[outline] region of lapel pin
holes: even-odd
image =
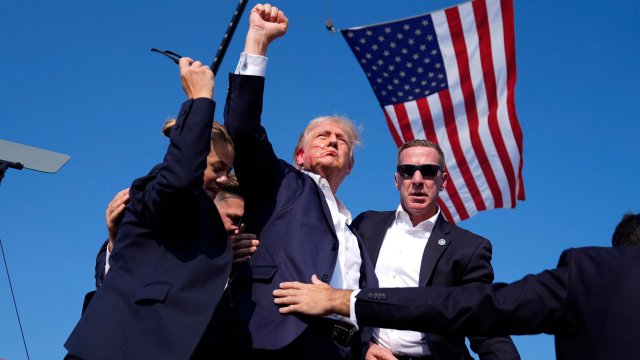
[[[444,239],[439,239],[437,243],[441,246],[446,244],[446,240]]]

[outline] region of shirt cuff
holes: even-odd
[[[350,319],[353,324],[357,327],[358,327],[357,319],[356,316],[355,307],[356,297],[360,291],[359,289],[357,290],[352,291],[350,298]]]
[[[104,271],[105,277],[108,272],[110,268],[109,261],[110,254],[109,247],[107,244],[106,251],[106,255]]]
[[[234,74],[243,75],[251,75],[265,77],[266,71],[267,62],[268,58],[264,56],[251,54],[247,54],[242,52],[237,66]]]

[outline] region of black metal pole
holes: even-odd
[[[230,23],[225,33],[222,41],[218,49],[214,59],[212,63],[211,69],[215,76],[223,58],[240,19],[245,8],[249,0],[240,0],[238,5],[233,15]]]
[[[10,168],[16,169],[18,170],[22,170],[24,166],[19,162],[12,162],[4,160],[0,160],[0,184],[1,182],[7,169]]]
[[[30,360],[29,354],[24,333],[22,326],[14,293],[13,289],[6,259],[4,251],[2,244],[2,240],[0,238],[0,251],[2,255],[8,279],[9,285],[14,306],[17,317],[18,322],[21,335],[27,358],[27,360]]]

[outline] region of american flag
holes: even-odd
[[[522,134],[515,110],[514,91],[516,79],[514,25],[512,0],[475,0],[454,7],[402,20],[369,26],[341,30],[342,34],[362,67],[384,112],[392,136],[398,147],[407,141],[418,138],[435,142],[442,146],[450,179],[445,190],[440,193],[439,205],[445,218],[455,222],[466,219],[483,210],[516,206],[516,200],[525,200],[522,176]]]

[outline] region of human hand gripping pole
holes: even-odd
[[[214,77],[213,73],[208,66],[204,65],[199,61],[194,61],[190,58],[186,57],[182,57],[179,61],[181,80],[183,88],[188,98],[191,99],[204,98],[213,99],[214,81]]]

